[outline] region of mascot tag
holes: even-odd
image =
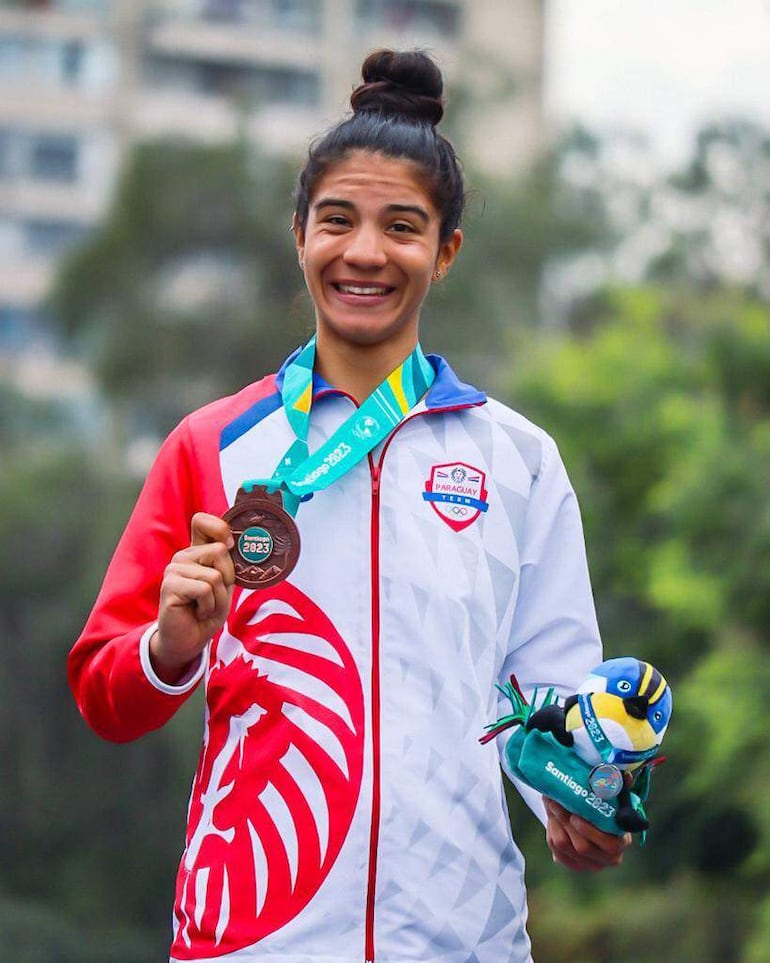
[[[485,744],[510,727],[516,727],[504,751],[512,772],[527,784],[603,830],[618,835],[628,832],[641,833],[643,841],[649,825],[644,809],[653,767],[664,760],[658,752],[672,713],[672,695],[666,679],[651,664],[628,656],[605,661],[591,671],[576,692],[560,705],[549,688],[539,705],[537,689],[530,706],[514,679],[500,690],[510,699],[513,711],[490,726],[480,741]]]

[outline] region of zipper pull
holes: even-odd
[[[372,465],[372,495],[376,497],[379,495],[381,470],[379,465]]]

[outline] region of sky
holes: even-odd
[[[693,133],[703,121],[734,114],[756,118],[770,128],[770,0],[549,0],[546,106],[549,116],[559,124],[575,117],[594,129],[622,128],[645,132],[661,162],[674,164],[687,155]]]

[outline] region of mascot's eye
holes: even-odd
[[[622,680],[618,682],[618,689],[622,692],[627,692],[631,691],[632,687],[631,683],[626,680]]]
[[[653,718],[656,722],[660,722],[662,720],[663,716],[662,712],[658,711],[656,711],[653,716]]]

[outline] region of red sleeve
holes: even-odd
[[[174,553],[190,544],[190,519],[197,510],[212,510],[201,498],[200,470],[196,463],[187,418],[166,439],[148,476],[137,503],[107,571],[99,596],[81,635],[68,656],[68,678],[78,706],[87,723],[101,736],[112,741],[129,741],[163,725],[194,690],[195,686],[161,687],[153,682],[140,661],[140,640],[157,619],[160,586],[165,568]]]

